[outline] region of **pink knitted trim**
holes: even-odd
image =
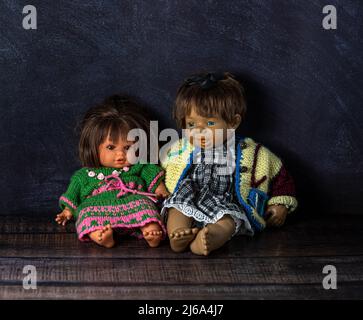
[[[161,171],[152,181],[148,188],[148,192],[152,192],[151,191],[153,187],[157,182],[160,177],[164,175],[164,171]]]
[[[155,206],[150,200],[146,199],[139,199],[141,200],[137,200],[133,201],[126,205],[125,204],[121,204],[116,206],[115,205],[105,206],[93,206],[87,207],[83,209],[79,212],[79,216],[86,212],[91,212],[89,211],[96,212],[117,212],[126,211],[142,205],[152,206],[154,207]]]
[[[161,221],[156,218],[151,217],[147,219],[141,223],[130,224],[126,225],[117,223],[118,224],[114,224],[111,222],[112,218],[108,220],[110,220],[110,224],[112,228],[112,229],[123,228],[129,229],[140,228],[151,222],[155,222],[159,224],[163,232],[163,238],[161,239],[164,239],[166,234],[166,230],[165,226],[161,223]],[[96,226],[88,229],[80,233],[79,233],[78,237],[80,241],[87,242],[92,240],[87,237],[87,235],[90,233],[103,228],[103,226]],[[140,239],[144,238],[142,234],[137,236]]]
[[[81,226],[83,226],[84,225],[86,220],[91,218],[93,220],[97,220],[98,222],[102,222],[106,220],[112,219],[116,219],[114,218],[121,220],[125,223],[128,223],[130,220],[135,219],[139,221],[141,221],[144,214],[148,214],[149,215],[154,216],[158,214],[158,212],[157,210],[147,209],[136,213],[128,215],[129,216],[115,216],[107,217],[109,216],[95,217],[87,217],[81,222]],[[78,220],[83,216],[79,215]]]
[[[76,210],[77,208],[70,200],[63,196],[61,196],[59,200],[60,201],[62,201],[69,205],[72,209]]]

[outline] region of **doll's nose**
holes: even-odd
[[[127,154],[123,151],[119,151],[116,153],[116,157],[119,158],[124,159],[126,155]]]
[[[205,126],[202,124],[198,124],[197,129],[199,131],[196,131],[200,134],[204,134],[206,130]]]

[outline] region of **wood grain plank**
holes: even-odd
[[[81,299],[112,300],[138,300],[142,299],[161,300],[219,300],[221,304],[226,299],[236,299],[240,300],[255,299],[267,299],[272,300],[281,299],[286,300],[297,299],[301,300],[318,299],[324,300],[347,299],[362,299],[362,283],[344,283],[344,285],[337,290],[324,290],[321,285],[317,284],[289,285],[244,285],[232,286],[228,285],[218,286],[187,284],[189,285],[156,286],[120,286],[116,287],[100,286],[95,287],[85,286],[48,286],[42,285],[38,286],[36,290],[24,290],[20,285],[2,285],[0,292],[0,299]]]
[[[27,233],[31,234],[44,233],[74,233],[75,231],[74,223],[69,223],[64,227],[60,226],[54,221],[56,213],[53,215],[26,215],[22,216],[14,215],[1,216],[0,230],[0,234],[9,234],[16,233],[23,234]]]
[[[311,234],[322,233],[331,234],[335,233],[346,234],[358,232],[363,232],[363,215],[319,215],[315,216],[293,216],[282,229],[274,230],[265,230],[272,232],[291,232],[294,236],[305,235],[307,236]],[[22,216],[10,215],[5,215],[1,216],[0,230],[0,234],[19,233],[71,233],[75,232],[74,223],[70,223],[65,227],[59,226],[54,220],[56,213],[53,215],[26,215]]]
[[[172,252],[166,241],[159,248],[149,249],[145,242],[128,237],[122,238],[118,247],[108,250],[91,243],[83,243],[79,242],[72,226],[62,228],[44,218],[36,225],[36,219],[21,218],[17,227],[15,217],[10,221],[6,221],[0,225],[0,298],[13,299],[51,299],[55,298],[76,299],[100,299],[100,294],[107,299],[170,299],[171,295],[177,299],[349,299],[363,299],[363,275],[362,218],[333,217],[329,220],[318,218],[307,221],[295,222],[279,230],[267,230],[253,238],[235,237],[226,246],[207,257],[195,256],[189,252],[178,254]],[[328,264],[336,265],[338,272],[338,290],[325,291],[321,284],[323,278],[322,267]],[[38,273],[38,289],[34,291],[25,291],[22,287],[23,274],[22,269],[27,264],[36,265]]]
[[[139,259],[69,259],[42,258],[42,259],[0,258],[0,283],[5,286],[11,283],[21,285],[24,276],[22,271],[25,265],[32,265],[36,267],[39,285],[66,285],[70,283],[80,286],[103,286],[162,285],[184,285],[189,284],[212,285],[253,285],[266,284],[273,285],[310,284],[321,284],[324,277],[322,270],[325,265],[334,265],[337,269],[339,286],[346,282],[363,282],[363,257],[297,257],[295,258],[251,258],[215,259],[186,259],[182,261],[173,259],[155,259],[151,260]]]
[[[164,241],[159,248],[149,248],[145,241],[129,237],[120,238],[116,247],[112,249],[107,249],[100,247],[93,243],[83,243],[79,241],[74,233],[54,233],[44,234],[0,234],[0,257],[65,257],[124,258],[194,259],[198,257],[188,252],[177,254],[171,251],[168,241]],[[323,231],[318,232],[294,233],[286,229],[278,231],[267,231],[253,238],[243,237],[235,237],[222,248],[214,252],[209,256],[214,258],[249,257],[270,257],[287,256],[291,257],[308,256],[324,256],[363,255],[363,232],[339,233],[332,233],[328,234]]]

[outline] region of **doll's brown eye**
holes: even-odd
[[[107,145],[106,148],[109,150],[114,150],[115,146],[111,145]]]
[[[195,123],[194,125],[194,122],[187,122],[187,127],[190,128],[194,127]]]

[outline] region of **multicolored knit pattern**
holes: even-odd
[[[71,181],[66,192],[60,197],[59,201],[61,209],[69,208],[76,220],[76,226],[79,239],[83,241],[89,240],[88,234],[101,228],[106,225],[110,224],[113,229],[119,229],[122,231],[126,231],[142,238],[139,228],[151,222],[157,222],[161,227],[165,237],[166,231],[159,215],[159,212],[151,197],[146,194],[152,194],[160,183],[164,178],[164,171],[158,166],[151,164],[136,164],[129,167],[128,171],[117,170],[113,168],[83,168],[79,170],[72,176]],[[118,182],[121,179],[128,191],[120,190],[114,182]]]
[[[266,206],[277,204],[285,205],[289,208],[289,212],[295,211],[298,204],[295,195],[295,189],[293,180],[284,167],[281,160],[268,149],[250,138],[240,138],[236,140],[236,159],[235,182],[235,189],[239,202],[245,210],[250,221],[256,230],[262,230],[267,226],[264,218]],[[162,161],[162,166],[166,172],[165,182],[168,190],[173,193],[178,189],[179,182],[183,179],[185,175],[189,170],[193,152],[196,149],[185,139],[181,139],[171,147],[167,155]]]

